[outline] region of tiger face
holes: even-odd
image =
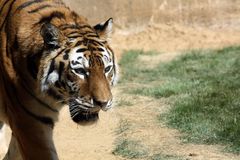
[[[42,61],[41,65],[44,71],[39,74],[41,81],[40,80],[41,91],[53,95],[57,100],[68,104],[69,106],[70,114],[73,120],[78,123],[87,122],[95,122],[98,118],[98,114],[100,110],[106,111],[112,107],[112,97],[111,88],[116,82],[117,71],[113,52],[106,40],[106,34],[109,34],[112,27],[112,19],[110,19],[106,22],[98,25],[93,28],[87,27],[87,31],[81,34],[82,30],[75,32],[75,38],[65,36],[64,32],[51,24],[42,28],[42,36],[43,36],[46,48],[45,55]],[[57,42],[60,37],[65,41],[61,41],[61,45]]]

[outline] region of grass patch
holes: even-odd
[[[121,100],[118,100],[116,105],[119,107],[124,106],[131,106],[134,104],[130,101],[128,101],[124,99],[119,99]]]
[[[189,84],[184,83],[180,82],[176,82],[173,80],[171,80],[171,83],[164,83],[157,85],[153,85],[153,87],[141,88],[134,89],[131,91],[129,91],[130,93],[138,95],[148,96],[156,98],[165,97],[169,97],[173,95],[175,95],[182,92],[182,90],[187,89],[189,86],[190,88]]]
[[[121,120],[119,123],[119,125],[117,129],[116,130],[116,134],[118,134],[118,135],[123,133],[130,129],[130,124],[128,120]]]
[[[124,54],[123,55],[120,62],[119,63],[121,69],[124,72],[119,82],[119,83],[136,82],[143,83],[147,81],[152,81],[151,77],[155,78],[155,75],[148,75],[149,78],[146,77],[147,74],[155,74],[151,72],[150,73],[150,69],[143,69],[143,67],[141,63],[138,63],[139,59],[139,56],[144,55],[153,56],[157,54],[156,52],[145,52],[138,50],[131,50],[129,51],[128,51]]]
[[[143,158],[147,156],[148,154],[148,152],[146,148],[141,144],[137,141],[135,141],[127,139],[122,139],[117,143],[116,147],[112,153],[115,155],[119,155],[125,158],[133,159],[134,158]]]
[[[153,155],[150,160],[186,160],[182,158],[177,156],[170,155],[160,154],[155,154],[157,155]]]
[[[131,90],[127,88],[128,93],[154,97],[154,98],[169,97],[174,97],[173,99],[172,108],[168,114],[164,115],[167,124],[186,133],[185,140],[198,143],[217,144],[224,144],[228,146],[228,150],[233,152],[240,153],[240,69],[240,47],[230,47],[219,50],[204,50],[192,51],[183,56],[178,57],[177,59],[165,64],[160,64],[156,67],[152,69],[147,69],[138,62],[138,57],[145,53],[137,51],[131,51],[125,54],[120,64],[123,72],[122,83],[143,83],[145,87],[141,87]]]

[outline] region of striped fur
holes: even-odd
[[[108,43],[112,28],[112,18],[93,27],[88,24],[86,19],[78,15],[63,4],[62,0],[0,0],[0,72],[0,121],[3,121],[11,126],[12,134],[12,138],[5,159],[35,159],[54,160],[58,158],[54,145],[52,135],[54,124],[58,117],[59,112],[63,105],[68,104],[71,117],[77,124],[83,124],[95,122],[98,118],[98,113],[101,109],[105,111],[111,108],[112,100],[111,86],[116,84],[117,70],[113,52]]]

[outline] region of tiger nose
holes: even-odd
[[[93,100],[94,106],[100,106],[102,108],[106,107],[108,103],[108,101],[101,101],[93,99],[95,100]]]

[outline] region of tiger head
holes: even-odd
[[[45,92],[56,99],[56,101],[61,101],[68,104],[72,120],[78,123],[87,122],[95,122],[98,118],[98,114],[100,110],[106,111],[111,108],[113,97],[112,98],[111,87],[116,83],[117,75],[117,66],[114,58],[114,54],[107,41],[112,29],[113,21],[110,19],[104,23],[99,24],[93,27],[87,25],[65,24],[67,25],[57,26],[49,23],[42,25],[41,34],[43,38],[45,47],[44,51],[44,55],[40,63],[42,70],[38,75],[40,80],[41,91]]]

